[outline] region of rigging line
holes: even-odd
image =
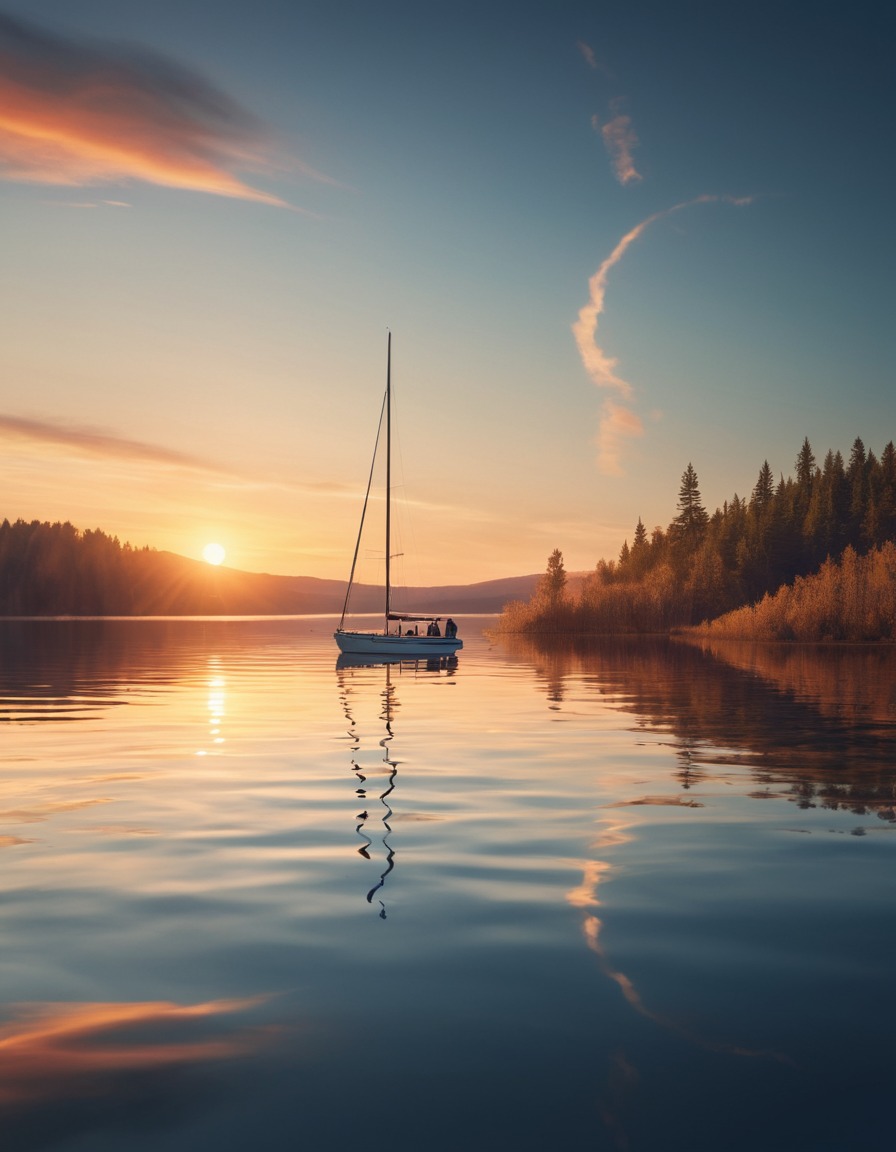
[[[387,394],[385,394],[383,400],[377,431],[374,450],[362,512],[361,521],[355,547],[349,580],[339,626],[340,631],[342,629],[351,594],[366,513],[370,494],[385,410],[386,406]]]
[[[415,556],[413,521],[409,510],[410,504],[402,451],[402,414],[400,390],[392,385],[392,466],[393,478],[391,489],[393,495],[392,520],[392,537],[397,540],[392,552],[392,559],[401,559],[401,563],[396,566],[398,575],[392,582],[393,591],[399,590],[399,600],[407,609],[409,604],[407,588],[418,583],[416,579],[416,569],[405,560],[406,555]]]

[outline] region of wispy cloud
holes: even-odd
[[[702,195],[650,215],[623,236],[589,281],[589,301],[580,311],[572,330],[583,365],[597,387],[612,394],[604,401],[597,437],[598,467],[604,474],[617,475],[622,474],[622,458],[626,440],[643,435],[643,421],[631,406],[635,390],[617,371],[618,359],[607,354],[597,342],[599,318],[603,312],[609,274],[631,247],[653,223],[695,205],[717,202],[722,202],[740,207],[750,205],[752,197],[735,197],[711,195]]]
[[[642,178],[634,163],[633,153],[639,142],[630,117],[624,110],[624,98],[617,97],[610,101],[609,117],[604,123],[596,113],[591,119],[592,129],[601,136],[617,179],[623,185],[639,182]],[[609,75],[608,70],[598,60],[594,51],[590,45],[581,40],[576,43],[580,54],[591,69]]]
[[[198,75],[158,55],[137,48],[103,45],[54,35],[0,13],[0,179],[66,186],[109,184],[131,180],[284,206],[286,202],[245,182],[235,173],[270,171],[271,143],[259,122]]]
[[[624,474],[622,460],[627,440],[643,436],[643,423],[641,417],[630,408],[607,398],[603,403],[596,440],[600,469],[606,475],[620,476]]]
[[[617,180],[623,185],[640,182],[642,178],[635,166],[633,152],[639,142],[632,125],[631,117],[617,110],[612,119],[602,124],[597,116],[592,117],[592,124],[595,130],[600,132],[604,145],[609,156]]]
[[[607,78],[611,78],[611,73],[605,61],[599,57],[597,53],[591,45],[583,40],[579,40],[576,45],[579,52],[585,62],[589,68]]]
[[[249,475],[232,466],[197,455],[121,436],[107,430],[63,422],[0,414],[0,444],[17,442],[29,453],[40,460],[47,456],[58,462],[61,451],[100,464],[113,465],[122,463],[149,471],[170,473],[173,483],[178,484],[179,499],[183,499],[183,473],[192,473],[191,481],[206,490],[237,493],[277,491],[338,499],[358,499],[357,487],[338,481],[281,479],[271,476]]]
[[[590,68],[597,71],[598,65],[594,51],[590,45],[580,40],[576,43],[580,53]]]
[[[79,453],[107,458],[111,457],[174,467],[206,471],[220,471],[216,466],[198,457],[159,446],[121,437],[96,429],[48,421],[4,415],[0,415],[0,437],[64,447]]]

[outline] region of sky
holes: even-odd
[[[857,435],[876,454],[896,435],[894,294],[896,149],[895,15],[882,3],[528,2],[457,3],[272,0],[0,0],[0,315],[0,516],[97,527],[126,541],[199,558],[208,542],[221,543],[232,568],[343,579],[348,575],[385,381],[387,331],[391,331],[403,579],[412,584],[464,583],[540,571],[555,547],[573,572],[616,556],[640,518],[649,530],[674,518],[681,473],[692,462],[708,510],[752,489],[763,461],[787,477],[806,436],[820,462],[829,447],[847,454]]]

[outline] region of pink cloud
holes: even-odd
[[[600,127],[601,136],[610,159],[617,179],[623,186],[643,179],[634,164],[633,151],[638,144],[638,138],[633,129],[631,119],[628,115],[617,114],[613,119]],[[598,128],[596,116],[593,125]]]
[[[50,444],[93,456],[123,458],[168,466],[217,472],[215,467],[198,457],[150,444],[117,436],[94,429],[20,417],[0,415],[0,438],[16,439],[28,442]]]
[[[596,70],[598,66],[594,51],[591,46],[581,40],[576,43],[580,53],[586,62],[592,69]]]
[[[158,56],[140,50],[95,45],[51,35],[28,24],[0,14],[0,179],[74,187],[136,180],[285,207],[284,201],[243,181],[238,171],[271,171],[269,139],[259,123],[199,76]]]

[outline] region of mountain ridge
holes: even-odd
[[[153,554],[163,559],[166,566],[185,565],[195,581],[206,586],[202,591],[203,599],[215,601],[215,612],[226,614],[338,614],[342,612],[347,583],[343,580],[304,576],[285,576],[266,573],[252,573],[225,567],[210,569],[206,563],[170,553]],[[394,607],[411,612],[448,614],[500,612],[508,600],[529,599],[541,575],[527,574],[462,584],[398,587],[394,589]],[[352,614],[380,613],[383,608],[383,588],[377,585],[357,584],[353,588],[349,607]]]

